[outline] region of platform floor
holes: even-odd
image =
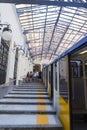
[[[0,99],[0,128],[24,128],[37,128],[35,127],[39,126],[39,129],[42,125],[44,128],[48,128],[49,127],[54,129],[55,128],[59,130],[62,130],[62,126],[58,118],[57,118],[55,109],[53,107],[52,102],[49,97],[47,92],[46,88],[41,85],[42,84],[37,83],[33,83],[31,84],[27,84],[19,86],[15,86],[14,88],[11,92],[4,96],[4,98]]]

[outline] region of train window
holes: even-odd
[[[83,73],[82,68],[82,61],[71,60],[70,63],[70,68],[71,76],[74,77],[82,77],[83,75],[82,71]]]
[[[87,61],[85,61],[85,75],[87,78]]]
[[[68,91],[69,87],[68,82],[69,84],[68,77],[68,58],[66,55],[64,58],[60,59],[59,64],[59,90],[60,94],[66,102],[67,100],[68,102]]]

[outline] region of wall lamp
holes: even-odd
[[[19,52],[20,50],[20,52],[23,56],[25,52],[24,51],[22,47],[22,45],[18,45],[14,42],[13,50],[15,51],[17,48]]]
[[[10,25],[8,24],[1,24],[0,22],[0,45],[1,43],[1,39],[2,39],[7,42],[10,42],[12,38],[12,30],[10,29]]]

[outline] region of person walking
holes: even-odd
[[[26,81],[29,82],[30,75],[28,71],[26,78]]]

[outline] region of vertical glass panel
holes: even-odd
[[[70,66],[71,71],[70,69],[72,75],[70,76],[75,77],[82,77],[83,76],[82,67],[82,61],[76,60],[71,60],[70,63],[71,68]]]

